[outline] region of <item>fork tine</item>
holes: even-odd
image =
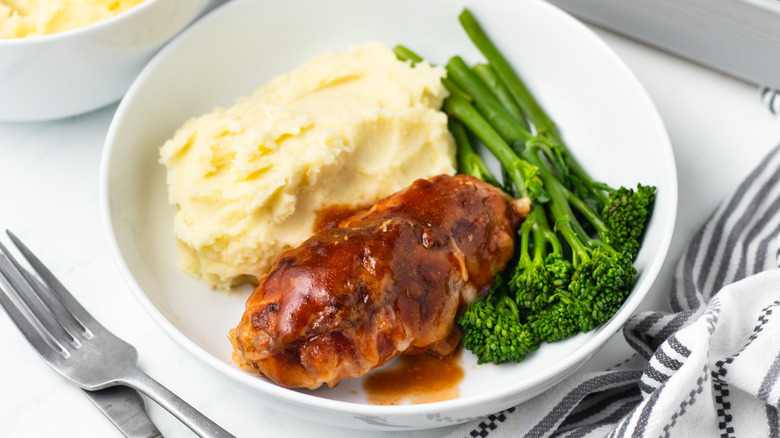
[[[87,331],[96,329],[102,327],[88,312],[67,290],[48,268],[21,242],[22,241],[7,229],[6,233],[14,244],[47,286],[56,296],[65,308]],[[87,337],[92,336],[89,332]]]
[[[0,251],[8,258],[14,269],[6,267],[4,272],[17,295],[24,303],[29,311],[38,321],[53,337],[57,338],[59,343],[67,342],[75,346],[79,345],[76,334],[83,331],[77,321],[63,308],[62,304],[58,302],[41,282],[33,277],[26,269],[21,266],[4,245],[0,241]]]
[[[57,361],[60,357],[65,357],[68,353],[56,340],[50,337],[45,337],[41,334],[47,331],[37,328],[24,314],[18,305],[14,301],[11,296],[11,291],[13,288],[4,272],[1,272],[0,277],[6,285],[6,287],[0,287],[0,304],[23,335],[41,356],[48,361]],[[4,253],[0,253],[0,265],[12,266]]]
[[[39,298],[55,316],[55,317],[62,327],[75,339],[77,339],[77,334],[82,334],[88,331],[64,306],[59,300],[40,279],[35,276],[28,270],[17,265],[18,269]]]

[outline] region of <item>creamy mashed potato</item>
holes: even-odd
[[[83,27],[109,18],[127,10],[143,2],[145,0],[0,0],[0,38],[23,38],[51,34]]]
[[[440,80],[445,70],[420,63],[414,68],[397,60],[390,49],[378,43],[370,43],[338,53],[327,53],[315,58],[290,73],[275,78],[261,88],[227,108],[219,108],[185,123],[160,149],[161,162],[166,166],[170,202],[176,206],[174,225],[182,270],[197,278],[202,278],[213,288],[226,289],[241,282],[254,281],[269,269],[279,252],[298,245],[312,235],[316,214],[331,205],[365,206],[403,188],[418,178],[455,173],[455,146],[447,127],[446,115],[439,110],[447,93]]]

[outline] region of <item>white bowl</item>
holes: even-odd
[[[274,407],[311,420],[349,427],[374,429],[429,428],[461,422],[505,409],[540,393],[576,370],[619,330],[645,296],[663,263],[671,238],[676,215],[677,179],[672,149],[657,111],[636,78],[613,52],[581,23],[547,3],[531,0],[465,0],[387,0],[367,2],[363,0],[296,0],[283,2],[236,1],[221,7],[176,38],[146,67],[120,104],[107,136],[101,172],[101,198],[110,241],[122,274],[142,305],[173,338],[220,373],[257,390],[259,401],[272,401]],[[520,364],[477,365],[474,356],[465,351],[460,363],[465,373],[458,399],[418,405],[382,406],[367,404],[360,378],[344,381],[336,388],[312,391],[284,389],[265,379],[248,375],[232,364],[227,333],[240,319],[249,287],[236,294],[216,292],[178,271],[172,226],[173,208],[167,204],[164,168],[158,164],[158,149],[187,118],[212,110],[215,105],[231,105],[237,97],[249,93],[275,75],[291,70],[315,55],[374,40],[392,46],[401,42],[439,65],[457,53],[473,63],[482,59],[461,28],[457,17],[464,5],[468,6],[562,128],[564,137],[588,170],[613,185],[653,184],[659,188],[656,206],[637,265],[639,274],[635,287],[620,312],[604,326],[562,342],[544,345]]]
[[[174,36],[202,13],[214,7],[220,0],[149,0],[116,16],[85,27],[55,34],[15,39],[0,39],[0,121],[27,121],[53,119],[79,114],[104,106],[121,98],[136,76],[161,46]]]

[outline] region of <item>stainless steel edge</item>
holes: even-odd
[[[137,390],[124,386],[116,386],[97,391],[83,391],[86,395],[127,438],[155,438],[163,436],[147,414],[143,400]]]

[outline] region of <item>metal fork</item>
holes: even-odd
[[[129,438],[162,438],[163,436],[147,414],[143,400],[137,390],[121,385],[94,391],[81,390],[87,397],[117,428],[123,435]],[[21,271],[25,278],[40,288],[46,287],[41,280],[31,274],[25,269]]]
[[[0,304],[40,356],[54,369],[77,385],[86,390],[96,390],[119,385],[130,386],[145,394],[172,414],[200,437],[233,437],[229,433],[156,381],[137,368],[137,353],[134,347],[117,337],[106,329],[87,312],[57,279],[15,235],[6,230],[10,239],[37,274],[45,287],[20,265],[4,245],[0,242],[0,277],[6,284],[5,293],[0,293]]]

